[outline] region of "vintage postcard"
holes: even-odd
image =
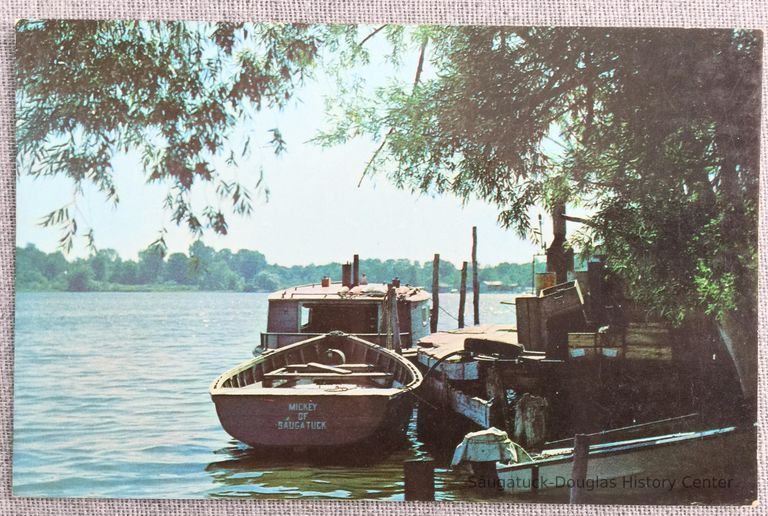
[[[474,26],[333,25],[202,22],[20,20],[16,26],[17,222],[12,492],[19,497],[339,499],[706,505],[750,505],[757,499],[756,444],[757,364],[757,222],[763,33],[756,30]]]

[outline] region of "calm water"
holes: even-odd
[[[250,357],[266,324],[267,294],[206,293],[18,293],[16,311],[13,489],[16,496],[176,498],[198,497],[335,498],[402,499],[402,463],[405,459],[428,455],[412,424],[407,447],[370,466],[344,466],[312,463],[305,459],[278,460],[259,456],[229,437],[221,428],[207,390],[211,381],[225,370]],[[498,303],[513,296],[488,294],[481,297],[481,322],[514,322],[514,307]],[[439,499],[467,498],[466,485],[444,468],[438,468],[436,482]],[[441,294],[441,306],[456,316],[458,294]],[[455,327],[456,321],[440,311],[441,328]],[[471,321],[471,299],[466,313]]]

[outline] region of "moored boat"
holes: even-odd
[[[268,312],[267,331],[262,333],[259,348],[263,350],[280,348],[287,345],[332,331],[343,331],[380,345],[385,345],[390,322],[388,314],[388,284],[382,283],[356,285],[345,280],[338,282],[325,281],[315,284],[298,286],[280,290],[271,294],[268,299]],[[403,348],[409,348],[420,339],[429,334],[430,307],[431,295],[421,288],[408,285],[400,285],[398,280],[393,280],[400,331],[399,335]]]
[[[579,487],[589,501],[614,503],[619,502],[670,503],[683,501],[730,500],[737,502],[748,502],[756,495],[755,476],[756,431],[753,425],[720,427],[701,430],[684,430],[698,419],[693,415],[626,427],[587,436],[591,443],[580,467],[585,476],[574,477],[575,448],[573,439],[548,444],[539,453],[529,453],[508,439],[507,433],[494,428],[468,434],[455,451],[453,466],[469,462],[473,474],[470,485],[492,492],[502,490],[515,495],[552,495],[551,501],[567,499],[570,488]],[[676,426],[682,430],[671,433],[654,432]]]
[[[274,350],[268,350],[222,374],[211,385],[209,390],[222,426],[232,437],[253,447],[303,448],[331,448],[368,444],[383,445],[403,440],[415,398],[412,392],[421,384],[422,376],[416,367],[396,353],[357,337],[339,332],[331,332]]]
[[[509,493],[522,493],[571,488],[575,484],[591,494],[624,496],[639,495],[644,496],[681,489],[691,492],[696,489],[707,491],[720,490],[745,491],[738,472],[750,469],[749,458],[754,459],[754,428],[725,427],[700,431],[684,432],[590,445],[588,454],[586,478],[577,481],[572,478],[574,454],[573,448],[546,449],[517,464],[496,463],[499,486]]]

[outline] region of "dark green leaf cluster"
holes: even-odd
[[[417,192],[450,192],[463,199],[480,198],[498,206],[500,222],[526,236],[530,231],[529,209],[535,206],[552,207],[563,201],[586,206],[594,217],[571,238],[586,254],[597,251],[607,256],[609,268],[628,288],[631,296],[675,323],[700,310],[719,317],[731,311],[755,315],[755,287],[761,34],[755,31],[565,28],[433,27],[425,34],[431,73],[413,85],[394,83],[361,100],[361,85],[351,90],[346,104],[332,112],[331,127],[316,139],[328,146],[365,133],[381,140],[381,145],[369,169],[386,173],[397,186]],[[420,40],[415,37],[410,47],[414,53]]]

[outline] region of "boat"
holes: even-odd
[[[608,501],[635,497],[640,500],[653,500],[663,504],[663,497],[682,490],[691,498],[705,497],[717,492],[748,498],[754,487],[750,482],[755,479],[756,434],[754,425],[736,425],[700,430],[651,435],[653,423],[619,429],[613,441],[601,442],[613,433],[592,435],[588,452],[585,478],[573,479],[574,455],[573,440],[567,446],[559,447],[564,442],[551,443],[538,453],[529,453],[507,439],[506,433],[492,443],[503,442],[509,447],[508,460],[496,461],[495,478],[483,478],[485,488],[492,487],[514,494],[566,491],[575,486],[583,489],[591,497],[596,496]],[[473,443],[463,442],[457,450],[457,456],[467,448]],[[637,432],[646,436],[628,438]],[[489,439],[482,431],[478,439]],[[665,420],[662,425],[675,421]]]
[[[274,292],[268,296],[267,331],[262,333],[259,345],[254,354],[270,349],[278,349],[296,342],[333,331],[340,331],[357,336],[374,343],[385,346],[391,322],[388,309],[390,299],[388,295],[390,285],[394,288],[397,302],[398,336],[403,348],[412,348],[417,341],[430,333],[431,295],[422,288],[408,285],[401,285],[399,279],[394,278],[390,284],[382,283],[359,284],[347,273],[343,271],[341,281],[336,283],[325,277],[319,283],[292,287]]]
[[[291,344],[276,350],[268,350],[222,374],[211,385],[209,391],[222,426],[232,437],[254,448],[330,448],[374,445],[381,446],[403,441],[415,398],[413,392],[421,384],[422,376],[417,368],[399,354],[353,335],[335,331]]]

